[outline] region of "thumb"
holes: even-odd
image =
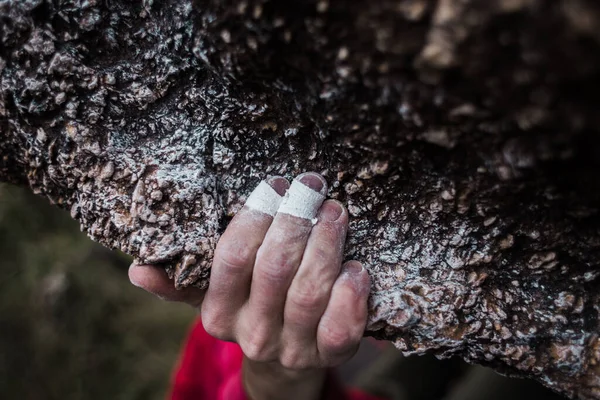
[[[133,285],[141,288],[148,292],[153,294],[162,299],[168,301],[181,302],[186,303],[194,307],[199,308],[204,298],[205,291],[194,287],[188,287],[179,290],[175,288],[173,281],[169,279],[164,268],[158,265],[142,265],[134,263],[130,266],[128,273],[130,281]]]

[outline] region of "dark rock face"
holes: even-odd
[[[450,0],[224,1],[4,0],[0,6],[0,179],[26,185],[70,212],[94,240],[129,253],[142,262],[164,264],[179,286],[207,286],[212,253],[221,231],[260,179],[277,173],[290,178],[308,169],[323,173],[331,183],[330,196],[346,203],[352,216],[347,255],[367,263],[373,280],[369,334],[392,341],[408,354],[431,351],[442,356],[457,355],[508,374],[534,378],[571,397],[600,399],[599,279],[600,271],[600,148],[597,92],[600,88],[600,7],[592,0]]]

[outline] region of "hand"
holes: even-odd
[[[326,368],[338,365],[349,359],[356,351],[365,328],[370,281],[366,271],[356,260],[342,264],[343,251],[348,223],[348,213],[339,202],[332,200],[322,202],[327,191],[325,181],[319,174],[307,173],[298,177],[294,187],[315,191],[301,198],[302,192],[291,190],[287,208],[281,206],[278,213],[270,212],[271,202],[250,201],[233,219],[218,243],[212,267],[210,284],[206,294],[193,288],[176,291],[160,268],[133,266],[130,271],[130,278],[133,283],[168,300],[182,301],[200,308],[204,329],[218,339],[237,342],[245,355],[243,370],[245,388],[252,399],[266,399],[318,399],[321,394]],[[281,197],[290,186],[283,177],[270,178],[268,183]],[[311,211],[317,212],[317,224],[311,222]]]

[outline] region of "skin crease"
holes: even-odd
[[[193,287],[176,290],[161,266],[132,265],[128,274],[133,284],[168,301],[184,302],[198,308],[206,331],[216,338],[238,343],[244,354],[242,372],[245,388],[250,398],[270,400],[318,400],[321,396],[327,369],[341,364],[353,356],[357,349],[366,325],[370,281],[367,271],[356,261],[342,262],[344,245],[348,226],[348,212],[342,204],[333,200],[326,200],[321,206],[317,215],[318,222],[313,226],[310,220],[279,213],[273,217],[245,206],[233,219],[218,243],[213,262],[210,286],[206,292]],[[325,194],[327,190],[325,179],[315,173],[306,173],[295,178],[314,190]],[[273,177],[267,182],[282,196],[289,187],[289,182],[281,177]]]

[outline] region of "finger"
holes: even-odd
[[[210,284],[203,304],[201,313],[204,326],[208,333],[223,340],[231,340],[232,329],[237,312],[246,301],[249,295],[251,278],[257,250],[259,248],[288,187],[290,183],[283,177],[274,177],[266,181],[261,182],[248,198],[244,207],[236,214],[217,244],[211,270]]]
[[[282,358],[286,365],[293,365],[298,368],[304,367],[303,363],[315,358],[317,354],[316,339],[317,326],[326,308],[330,298],[332,288],[340,272],[348,222],[348,215],[342,204],[334,200],[329,200],[324,203],[319,211],[317,224],[313,227],[299,268],[293,279],[287,294],[284,311],[284,322],[282,336],[283,345]],[[312,355],[310,349],[314,349]]]
[[[256,360],[264,358],[266,353],[273,352],[278,343],[283,319],[283,310],[287,291],[301,261],[309,234],[313,226],[313,220],[324,199],[327,187],[325,180],[317,173],[306,173],[297,177],[290,187],[257,253],[252,279],[250,295],[242,316],[238,322],[239,343],[247,356]]]
[[[334,284],[328,305],[319,323],[317,334],[318,349],[323,366],[332,366],[341,364],[350,358],[356,351],[365,330],[367,317],[367,302],[370,289],[370,279],[367,272],[358,261],[351,261],[344,264],[342,271]]]
[[[145,290],[155,295],[164,300],[180,302],[186,303],[194,307],[199,307],[204,297],[205,291],[194,287],[187,287],[179,290],[175,288],[173,281],[168,278],[166,271],[162,267],[153,265],[139,265],[134,263],[130,267],[128,271],[129,278],[132,284]]]

